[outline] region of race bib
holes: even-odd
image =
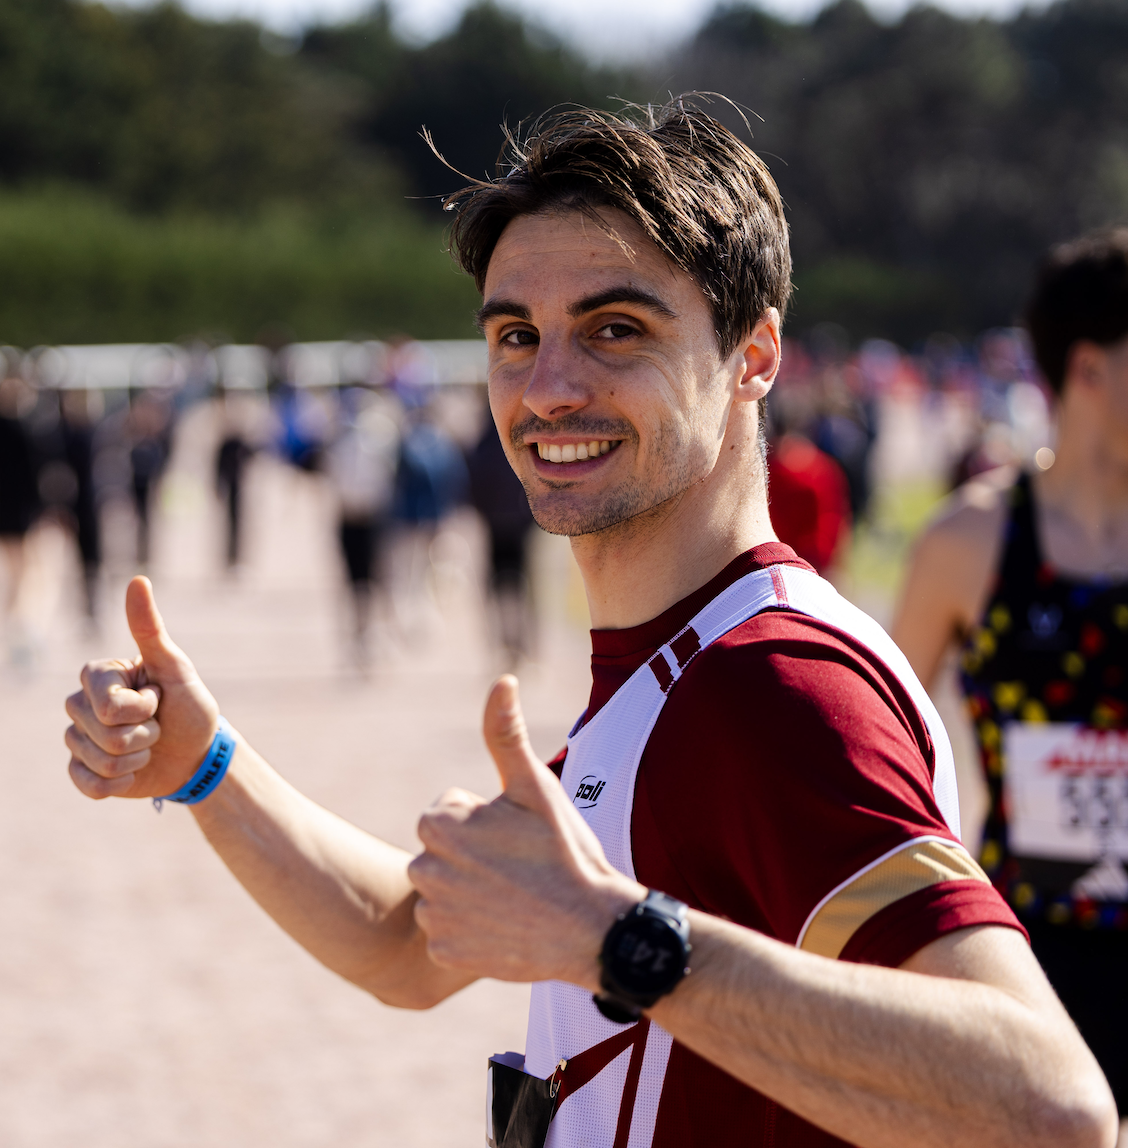
[[[1063,861],[1087,862],[1106,857],[1128,858],[1128,731],[1097,730],[1078,724],[1014,722],[1005,727],[1004,746],[1006,768],[1004,780],[1011,851],[1017,855]]]

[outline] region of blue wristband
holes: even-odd
[[[216,789],[224,777],[232,758],[236,744],[234,732],[223,717],[219,717],[217,730],[208,752],[199,768],[186,784],[172,794],[153,798],[153,804],[159,813],[164,801],[190,805],[200,802]]]

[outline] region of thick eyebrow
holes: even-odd
[[[612,287],[580,299],[568,307],[568,314],[575,319],[607,306],[619,303],[631,304],[645,308],[665,318],[675,319],[678,315],[662,298],[651,292],[627,285]],[[476,312],[475,321],[480,331],[488,321],[502,316],[531,321],[531,313],[527,306],[511,299],[500,298],[488,301]]]
[[[501,298],[488,301],[476,312],[475,321],[477,328],[481,331],[488,321],[497,317],[506,316],[528,321],[532,318],[528,307],[513,300]]]
[[[662,298],[651,292],[627,285],[612,287],[582,298],[568,307],[568,312],[571,317],[578,318],[593,311],[619,303],[633,304],[654,312],[664,318],[675,319],[678,315]]]

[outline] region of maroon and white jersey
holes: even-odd
[[[942,934],[972,924],[1019,925],[959,841],[958,805],[951,749],[940,719],[902,654],[877,623],[847,602],[786,546],[771,543],[741,556],[708,585],[651,622],[630,630],[593,632],[593,700],[556,762],[562,783],[617,869],[647,885],[815,954],[894,966]],[[545,1079],[563,1058],[582,1068],[569,1087],[568,1071],[546,1148],[678,1148],[748,1144],[813,1148],[841,1143],[677,1044],[657,1024],[614,1025],[599,1014],[586,991],[559,981],[533,985],[524,1070]]]

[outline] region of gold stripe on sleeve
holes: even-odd
[[[858,928],[879,911],[907,896],[940,883],[959,880],[973,880],[989,884],[985,873],[965,849],[956,843],[933,839],[910,842],[862,872],[833,893],[816,911],[806,926],[798,946],[803,950],[836,959]]]

